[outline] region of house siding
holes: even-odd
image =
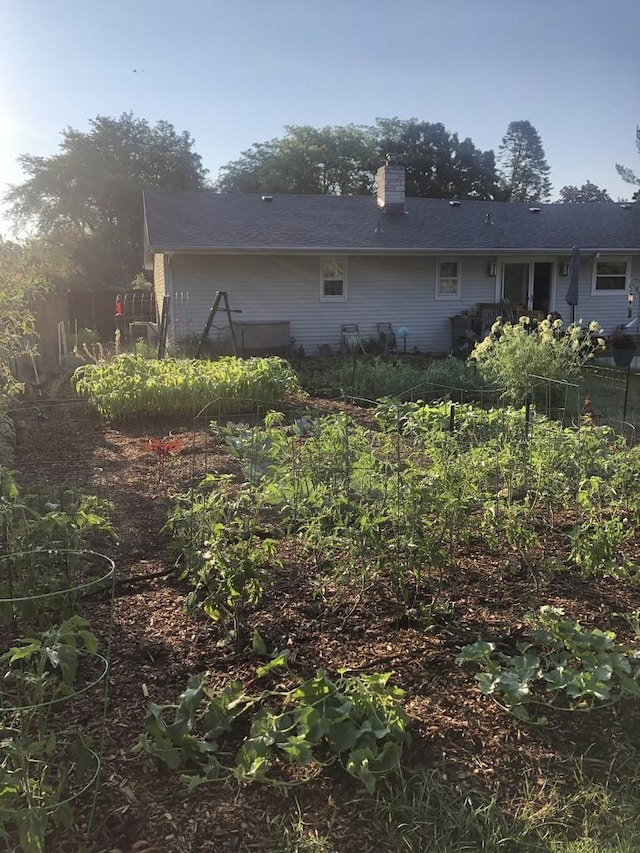
[[[436,261],[450,256],[419,255],[405,256],[347,256],[347,300],[333,302],[320,300],[320,258],[316,255],[242,255],[238,254],[184,255],[175,254],[167,276],[167,260],[156,254],[154,284],[159,306],[166,288],[172,299],[170,335],[175,339],[201,334],[216,292],[227,291],[231,308],[243,312],[236,318],[245,322],[287,321],[296,347],[303,346],[307,355],[314,355],[326,344],[334,351],[340,347],[340,328],[342,324],[358,324],[361,339],[377,338],[376,323],[391,323],[395,332],[401,326],[408,327],[407,350],[443,354],[451,349],[451,317],[471,307],[476,302],[496,301],[496,279],[487,275],[487,256],[457,257],[461,267],[461,299],[435,299]],[[596,320],[608,334],[619,324],[627,322],[627,293],[591,295],[594,258],[586,257],[581,262],[579,302],[574,315],[585,323]],[[564,299],[569,283],[568,277],[556,276],[554,307],[567,322],[571,322],[572,310]],[[221,312],[215,318],[209,337],[222,343],[229,338],[225,314]],[[640,257],[635,256],[632,263],[631,277],[640,279]],[[635,302],[634,317],[639,312]]]
[[[434,256],[389,257],[371,256],[347,256],[347,301],[329,302],[320,300],[320,261],[318,256],[245,256],[239,255],[173,256],[173,288],[172,337],[179,338],[191,333],[201,334],[216,291],[223,290],[228,293],[231,308],[242,311],[241,321],[288,321],[296,347],[303,346],[308,355],[316,355],[320,346],[328,345],[334,350],[340,346],[340,326],[346,323],[358,323],[361,339],[377,338],[376,323],[391,323],[394,330],[403,325],[408,328],[407,349],[436,353],[448,352],[451,345],[450,317],[477,302],[493,301],[495,297],[495,280],[487,276],[485,258],[465,258],[461,260],[462,291],[460,300],[435,300],[436,260]],[[227,339],[226,318],[220,313],[214,321],[211,338]]]
[[[627,306],[627,291],[610,293],[592,294],[592,282],[594,271],[595,259],[587,258],[580,265],[580,281],[579,302],[575,309],[576,320],[582,319],[585,324],[593,320],[598,322],[606,334],[610,334],[618,326],[629,322]],[[564,292],[561,287],[558,300],[561,305],[558,309],[566,320],[571,320],[571,307],[564,302]],[[640,278],[640,257],[632,257],[631,270],[631,280]],[[633,314],[637,317],[638,303],[634,302]],[[606,253],[606,257],[615,257],[614,253]],[[559,279],[566,282],[568,287],[568,279]]]

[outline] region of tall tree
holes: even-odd
[[[161,120],[152,127],[146,120],[134,118],[133,113],[124,113],[118,118],[99,116],[89,121],[90,131],[82,132],[69,127],[63,130],[59,153],[49,157],[24,155],[18,159],[27,177],[24,183],[10,187],[5,199],[11,204],[11,213],[17,224],[34,226],[45,247],[58,255],[59,265],[66,268],[66,283],[95,287],[125,287],[141,267],[142,239],[142,189],[193,190],[206,186],[206,171],[202,166],[200,156],[193,151],[194,141],[187,131],[178,134],[170,123]]]
[[[334,194],[358,194],[371,192],[375,171],[375,140],[370,128],[356,125],[316,128],[305,126],[286,126],[286,134],[283,138],[255,144],[237,159],[222,167],[216,188],[224,192],[260,192]]]
[[[567,185],[561,188],[559,192],[559,202],[564,203],[604,202],[613,201],[606,189],[602,189],[588,180],[580,187],[572,185]]]
[[[616,163],[616,169],[621,178],[626,182],[636,186],[640,187],[640,177],[630,168]],[[636,146],[640,154],[640,127],[636,127]],[[637,189],[633,196],[633,199],[640,200],[640,189]]]
[[[451,133],[440,123],[421,122],[414,118],[406,120],[378,118],[376,132],[378,140],[378,161],[383,162],[386,154],[392,154],[398,162],[406,166],[406,191],[408,196],[439,198],[467,197],[481,199],[495,199],[501,197],[493,150],[484,152],[476,148],[470,138],[460,141],[457,133]]]
[[[407,195],[451,198],[457,196],[487,199],[498,197],[499,191],[493,151],[484,152],[477,150],[470,139],[459,140],[457,134],[451,134],[440,124],[394,119],[378,119],[375,127],[356,125],[316,128],[308,126],[288,126],[284,138],[256,144],[222,169],[215,188],[225,192],[287,192],[342,194],[368,194],[372,192],[376,170],[385,160],[386,154],[394,154],[399,162],[406,167]]]
[[[550,171],[539,134],[533,125],[527,120],[510,122],[499,148],[498,158],[501,182],[506,199],[510,201],[535,202],[548,200],[551,191],[551,184],[548,176]]]

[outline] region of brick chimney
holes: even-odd
[[[377,190],[377,203],[379,208],[386,213],[405,213],[405,170],[403,166],[396,165],[387,155],[387,162],[377,170],[376,176]]]

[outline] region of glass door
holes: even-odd
[[[502,271],[502,277],[501,298],[507,303],[544,317],[550,312],[552,303],[553,262],[513,261],[503,262]]]
[[[530,270],[530,264],[527,262],[506,262],[503,266],[502,289],[502,299],[511,305],[528,309],[528,301]]]

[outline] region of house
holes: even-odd
[[[598,321],[606,331],[627,320],[629,290],[640,286],[640,203],[529,204],[467,200],[454,201],[405,197],[404,168],[388,164],[377,170],[377,196],[264,195],[148,191],[144,193],[145,232],[144,239],[145,267],[153,270],[157,302],[169,295],[169,336],[173,339],[202,333],[216,291],[226,291],[244,343],[250,351],[271,345],[286,346],[290,337],[310,355],[340,347],[342,325],[355,324],[362,339],[377,337],[377,324],[390,323],[394,330],[406,327],[406,349],[442,354],[452,350],[452,317],[467,313],[474,305],[502,303],[545,315],[556,310],[565,320],[572,320],[572,308],[565,300],[570,280],[568,273],[572,246],[580,249],[578,301],[574,317]],[[226,315],[217,315],[211,334],[225,338]]]

